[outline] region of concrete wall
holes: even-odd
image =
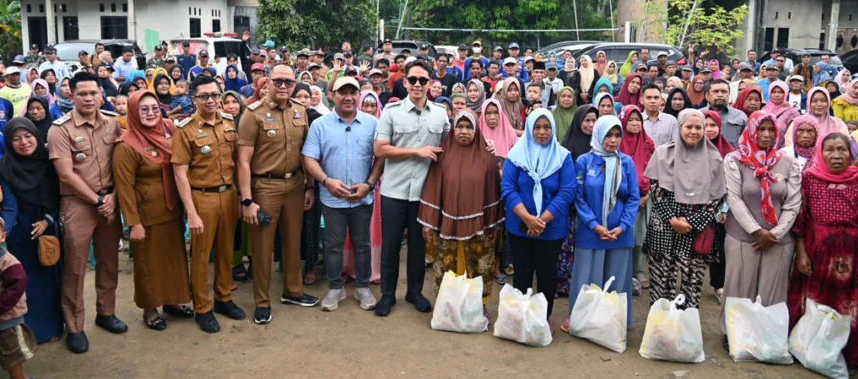
[[[618,0],[617,9],[617,13],[618,25],[622,28],[626,21],[630,22],[635,31],[632,35],[632,41],[636,42],[665,43],[663,34],[665,26],[662,19],[666,17],[667,8],[667,4],[666,0]],[[653,11],[648,15],[645,9],[645,3],[649,3],[649,6]],[[656,9],[663,9],[663,12],[657,12]]]
[[[788,45],[780,47],[801,48],[819,48],[820,33],[828,26],[828,21],[822,22],[823,14],[828,18],[830,12],[822,12],[826,8],[824,3],[819,1],[795,0],[768,0],[761,16],[761,30],[768,28],[789,28],[789,34]],[[765,33],[761,32],[758,38],[764,38]],[[777,45],[777,34],[773,42]],[[763,41],[758,41],[758,46],[761,46]]]

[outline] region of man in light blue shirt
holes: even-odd
[[[47,60],[42,63],[38,68],[39,72],[43,72],[48,69],[53,70],[57,79],[57,83],[61,83],[63,79],[70,76],[66,64],[57,58],[57,53],[56,48],[49,46],[44,51]]]
[[[117,59],[114,63],[113,67],[114,69],[114,78],[120,83],[125,81],[125,80],[131,72],[137,69],[136,59],[134,61],[134,50],[129,45],[123,48],[121,59]]]
[[[355,296],[363,310],[371,310],[376,306],[376,300],[369,289],[371,266],[370,228],[373,209],[373,191],[382,170],[383,162],[379,160],[373,165],[374,151],[373,144],[377,123],[374,117],[356,110],[361,87],[355,78],[346,76],[338,79],[333,86],[335,111],[317,119],[312,124],[302,150],[304,169],[322,185],[320,189],[320,199],[326,226],[325,264],[329,283],[329,291],[322,301],[321,307],[324,312],[336,310],[340,301],[346,298],[342,277],[343,267],[343,249],[348,229],[354,248],[355,266],[357,275]]]

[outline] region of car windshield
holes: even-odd
[[[61,61],[74,62],[78,61],[78,52],[82,50],[86,51],[91,55],[94,50],[94,43],[82,42],[73,42],[71,43],[60,43],[56,45],[57,53],[58,57]]]
[[[208,42],[204,41],[196,40],[190,40],[190,54],[198,54],[202,49],[209,50],[209,46]],[[172,40],[171,42],[172,50],[171,54],[176,55],[180,55],[184,54],[184,49],[182,43],[187,40]]]

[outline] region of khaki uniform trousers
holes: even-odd
[[[266,227],[251,226],[251,234],[254,257],[253,261],[254,285],[254,299],[257,307],[270,307],[270,299],[269,292],[273,258],[274,242],[277,226],[279,220],[282,237],[282,256],[284,280],[282,293],[293,298],[303,295],[302,268],[300,247],[303,222],[304,184],[304,174],[287,179],[276,179],[254,178],[252,184],[252,192],[253,198],[263,212],[272,216],[271,224]]]
[[[61,222],[64,228],[63,239],[64,266],[62,270],[61,305],[68,333],[76,333],[84,331],[85,314],[84,309],[84,285],[87,262],[91,245],[93,245],[96,262],[96,314],[106,316],[113,315],[115,311],[115,296],[118,279],[118,248],[121,235],[121,221],[118,208],[115,212],[115,220],[109,225],[106,217],[100,215],[92,205],[75,196],[62,196],[61,201]]]
[[[223,302],[231,301],[233,246],[235,227],[238,215],[238,202],[234,188],[220,193],[207,192],[192,190],[193,203],[205,229],[201,235],[191,235],[191,287],[194,304],[194,309],[197,314],[207,313],[212,310],[212,297],[209,291],[208,274],[210,254],[213,248],[215,253],[214,266],[214,299]]]

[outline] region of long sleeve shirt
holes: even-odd
[[[568,216],[576,193],[576,169],[570,154],[565,160],[560,170],[541,181],[543,194],[542,209],[550,211],[554,217],[553,221],[548,222],[542,235],[536,237],[527,235],[527,226],[513,210],[519,204],[523,204],[531,215],[538,216],[533,195],[534,180],[521,168],[507,160],[503,167],[503,177],[501,185],[501,194],[506,203],[506,228],[509,233],[521,237],[542,240],[557,240],[563,238],[568,234],[570,227]]]
[[[577,194],[575,201],[578,218],[575,241],[576,246],[589,249],[606,249],[629,248],[635,245],[634,226],[639,209],[640,197],[636,168],[633,161],[628,155],[620,153],[622,168],[622,178],[617,194],[617,203],[607,218],[607,225],[603,225],[603,195],[606,178],[604,168],[606,163],[602,157],[592,153],[588,153],[579,157],[576,163],[577,181]],[[616,241],[607,241],[601,240],[594,230],[599,224],[610,230],[620,226],[623,232]]]

